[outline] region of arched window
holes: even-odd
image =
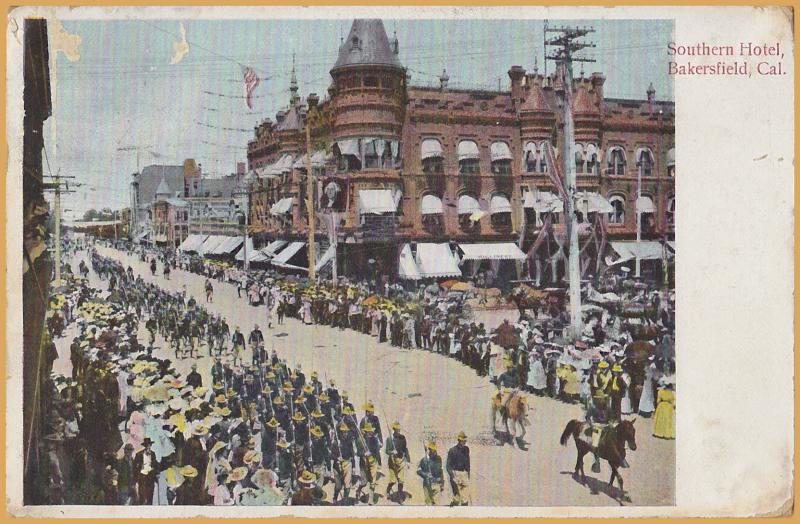
[[[465,231],[473,231],[479,223],[479,219],[483,214],[478,199],[474,194],[464,193],[459,196],[457,203],[457,210],[460,228]],[[477,218],[477,220],[473,220],[473,218]]]
[[[575,173],[585,173],[585,161],[583,147],[581,144],[577,143],[576,142],[574,151],[575,163]]]
[[[377,77],[373,76],[366,76],[364,79],[364,87],[379,87],[379,81]]]
[[[491,198],[489,212],[491,216],[492,227],[502,229],[511,227],[511,217],[512,209],[508,197],[501,193],[496,193]]]
[[[539,152],[538,156],[539,160],[539,172],[544,173],[548,173],[548,164],[546,152],[545,152],[548,146],[548,141],[542,141],[539,146]]]
[[[585,173],[593,174],[597,174],[598,156],[598,150],[594,144],[588,144],[585,148],[584,152],[585,164]]]
[[[614,146],[608,150],[607,157],[607,171],[609,175],[621,176],[625,174],[626,164],[625,150],[618,146]]]
[[[530,173],[533,172],[537,172],[538,166],[538,160],[537,147],[534,142],[529,142],[525,144],[523,152],[523,160],[522,165],[523,171]]]
[[[642,172],[642,176],[652,176],[653,172],[654,161],[652,151],[648,148],[639,148],[636,153],[637,167],[641,166]]]
[[[459,174],[464,175],[479,174],[479,166],[480,154],[476,142],[469,140],[461,140],[458,145]]]
[[[498,141],[492,143],[490,148],[491,164],[491,169],[493,174],[504,175],[511,175],[511,165],[512,157],[510,149],[507,143]]]
[[[673,196],[668,198],[666,208],[666,221],[668,226],[673,226],[674,228],[675,222],[675,197]]]
[[[361,167],[360,152],[359,139],[346,139],[338,142],[332,147],[333,155],[337,162],[337,167],[339,171],[359,171]]]
[[[609,202],[614,209],[614,211],[608,214],[608,222],[611,224],[625,224],[625,200],[623,196],[619,195],[613,195],[609,198]]]
[[[422,141],[421,146],[421,157],[422,169],[424,174],[443,174],[443,152],[441,144],[437,139],[430,138]]]
[[[429,230],[440,230],[443,226],[443,215],[444,211],[441,197],[437,194],[433,193],[426,193],[421,197],[420,204],[420,211],[422,224]]]

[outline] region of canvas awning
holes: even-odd
[[[265,256],[269,258],[273,257],[282,249],[288,244],[288,241],[282,240],[274,240],[265,247],[260,250]]]
[[[652,200],[646,196],[642,196],[636,199],[636,209],[638,213],[654,213],[656,210]]]
[[[510,160],[513,158],[509,147],[505,142],[492,142],[490,149],[491,160],[492,162],[500,160]]]
[[[397,208],[398,201],[392,191],[388,189],[379,189],[375,190],[359,190],[358,195],[358,207],[359,215],[368,214],[377,214],[395,212]]]
[[[529,191],[525,193],[523,204],[524,208],[532,208],[538,213],[544,213],[551,212],[558,213],[563,212],[563,201],[554,194],[546,191]]]
[[[181,244],[178,248],[181,251],[187,252],[194,251],[194,252],[198,251],[207,237],[206,235],[200,235],[192,234],[187,237]]]
[[[437,195],[428,194],[424,195],[421,201],[420,210],[422,215],[443,214],[443,206],[442,201]]]
[[[615,209],[605,197],[597,193],[589,192],[580,192],[576,194],[576,210],[591,213],[593,212],[602,213],[614,213]]]
[[[254,254],[259,251],[254,249],[253,242],[252,238],[248,237],[248,238],[243,249],[239,250],[235,257],[235,260],[240,261],[244,261],[244,254],[246,250],[249,262],[253,262]]]
[[[472,214],[476,212],[480,211],[480,207],[479,203],[477,199],[469,195],[461,195],[458,200],[457,206],[457,210],[459,215],[466,214]]]
[[[146,238],[150,233],[150,231],[142,231],[135,236],[134,239],[135,242],[140,242]]]
[[[512,210],[511,205],[509,201],[505,196],[501,195],[495,195],[491,197],[489,210],[490,214],[505,213],[510,213]]]
[[[463,140],[458,144],[457,151],[458,161],[469,159],[480,159],[480,153],[477,144],[473,141],[467,140]]]
[[[227,237],[219,235],[211,235],[206,238],[201,246],[201,251],[205,254],[213,253],[213,250],[221,243],[225,241]]]
[[[301,249],[305,247],[306,243],[301,241],[296,241],[291,243],[276,255],[271,261],[273,265],[282,266],[286,266],[293,257],[298,254]]]
[[[327,265],[333,261],[334,257],[335,251],[333,246],[329,246],[323,254],[315,263],[315,272],[320,272]]]
[[[326,160],[326,153],[323,151],[315,151],[311,157],[311,161],[312,167],[324,167]],[[304,154],[298,156],[293,165],[294,168],[306,168],[306,155]]]
[[[344,139],[336,142],[340,152],[343,155],[348,155],[355,156],[360,158],[360,154],[359,139]]]
[[[398,274],[400,279],[409,280],[420,280],[422,276],[413,255],[409,244],[404,244],[400,253],[398,267],[399,272]]]
[[[285,197],[280,200],[271,206],[270,210],[270,214],[277,216],[283,215],[288,213],[291,211],[294,201],[294,197]]]
[[[632,241],[620,241],[616,242],[611,242],[611,248],[621,257],[608,265],[612,266],[629,261],[638,257],[641,260],[655,260],[663,258],[664,254],[664,248],[660,242],[654,241],[644,241],[640,242]]]
[[[211,251],[205,254],[222,255],[227,255],[237,250],[244,242],[244,238],[240,236],[235,236],[233,237],[224,237],[224,240],[214,247],[215,248]]]
[[[458,266],[457,260],[451,251],[449,245],[445,243],[419,243],[417,247],[416,261],[423,278],[435,278],[444,277],[461,276],[461,272]]]
[[[460,243],[459,246],[463,253],[461,260],[515,260],[524,261],[526,257],[525,253],[519,249],[517,245],[511,242],[504,242],[500,243],[472,243],[468,244]]]
[[[443,156],[443,152],[442,147],[439,141],[435,139],[424,139],[421,145],[421,159],[424,160],[428,158],[438,158]]]

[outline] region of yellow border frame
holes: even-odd
[[[595,0],[564,0],[557,2],[545,0],[535,4],[529,1],[509,0],[498,2],[467,0],[456,1],[436,0],[427,1],[413,0],[349,0],[343,3],[327,0],[307,0],[303,2],[239,1],[230,7],[246,6],[395,6],[468,6],[473,7],[496,6],[598,6],[602,7],[625,6],[687,6],[698,5],[686,0],[662,1],[648,1],[618,0],[614,2]],[[795,328],[800,322],[800,297],[797,292],[800,287],[800,273],[798,265],[800,246],[797,242],[798,224],[800,220],[800,211],[797,206],[800,189],[798,174],[799,143],[797,139],[797,131],[800,126],[800,112],[795,99],[795,150],[794,219],[795,223],[794,320]],[[0,500],[6,501],[5,478],[6,471],[5,448],[6,412],[6,356],[0,359],[0,421],[0,465],[4,477],[0,480]],[[71,7],[96,6],[160,6],[177,7],[218,6],[223,4],[206,0],[176,1],[161,3],[143,0],[84,2],[69,5]],[[8,304],[8,276],[0,284],[2,295],[0,299],[0,339],[5,343],[7,334],[5,321]],[[776,6],[760,0],[752,1],[735,0],[726,2],[705,0],[702,6]],[[794,465],[798,464],[800,453],[798,446],[798,421],[800,417],[800,405],[796,388],[794,394],[795,429]],[[3,3],[7,13],[15,7],[28,6],[65,6],[64,2],[44,0],[39,2]],[[191,523],[216,522],[215,518],[160,518],[147,521],[175,524],[179,522]],[[0,235],[0,274],[6,275],[6,227],[1,227]],[[6,84],[3,80],[0,92],[3,102],[0,109],[0,120],[4,137],[6,130]],[[794,41],[794,92],[798,93],[800,64],[797,41]],[[6,223],[6,176],[0,178],[0,213]],[[401,524],[413,522],[435,522],[443,519],[374,519],[389,524]],[[800,521],[800,516],[793,515],[793,506],[787,515],[760,517],[757,521],[773,520],[779,518]],[[637,519],[637,521],[651,523],[690,521],[686,519]],[[496,523],[516,524],[537,519],[491,519]],[[282,517],[268,520],[279,524],[310,519]],[[8,161],[8,144],[0,150],[0,165],[6,166]],[[6,51],[6,41],[4,37],[1,44],[3,71],[7,72]],[[0,522],[19,520],[8,513],[4,502]],[[800,22],[793,12],[793,36],[800,34]],[[718,519],[703,519],[704,524],[715,524],[734,521],[734,519]],[[795,502],[800,498],[800,485],[795,478],[793,491]],[[563,524],[573,524],[577,519],[547,519],[551,522]],[[800,373],[800,359],[795,357],[794,369],[795,383]],[[351,519],[324,519],[327,524],[345,524]],[[800,0],[796,0],[782,4],[793,11],[800,5]],[[24,522],[53,522],[60,519],[44,519],[24,518]],[[114,519],[115,522],[126,522],[130,524],[141,524],[141,519]],[[224,519],[224,522],[252,523],[254,519]],[[69,519],[70,522],[97,522],[99,519]],[[446,519],[449,521],[477,522],[484,519]],[[800,337],[795,329],[794,346],[800,345]],[[604,522],[623,522],[630,519],[618,519],[608,518]],[[7,19],[4,25],[7,34]]]

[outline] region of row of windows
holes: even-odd
[[[627,164],[627,154],[621,146],[613,146],[607,150],[604,164],[600,162],[599,149],[593,144],[576,144],[575,159],[576,172],[584,174],[597,174],[598,170],[604,166],[606,174],[618,176],[626,174]],[[420,153],[423,174],[444,174],[444,154],[440,141],[430,138],[423,140]],[[527,142],[523,150],[522,171],[532,173],[547,173],[548,167],[547,141],[539,143]],[[477,142],[470,140],[461,140],[456,148],[460,175],[479,174],[480,154]],[[511,164],[512,160],[508,143],[497,141],[490,144],[491,173],[496,174],[511,174]],[[654,169],[654,156],[649,148],[643,147],[636,150],[635,154],[637,167],[641,166],[643,176],[652,176]]]

